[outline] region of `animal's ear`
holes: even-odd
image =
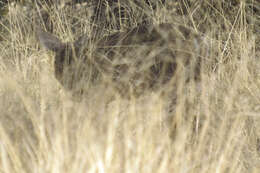
[[[52,51],[57,52],[60,50],[65,48],[65,44],[60,41],[62,40],[60,40],[55,36],[38,28],[37,29],[36,34],[41,45],[47,49]]]

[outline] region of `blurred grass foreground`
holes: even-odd
[[[229,1],[185,0],[180,1],[168,0],[163,1],[143,0],[88,0],[74,1],[70,0],[50,1],[41,0],[37,1],[25,0],[21,1],[0,1],[0,147],[0,172],[6,173],[41,172],[65,173],[94,172],[120,173],[124,172],[157,173],[175,172],[204,173],[231,173],[260,172],[260,13],[260,2],[256,0],[239,0]],[[53,54],[41,48],[36,38],[35,33],[38,25],[56,35],[64,41],[72,41],[86,33],[90,39],[100,38],[113,33],[141,25],[167,23],[180,24],[192,29],[208,40],[209,54],[207,60],[203,61],[199,87],[193,81],[187,86],[185,82],[178,84],[175,94],[178,99],[174,99],[165,92],[172,89],[173,84],[162,86],[158,91],[144,91],[140,98],[130,95],[127,99],[119,96],[107,81],[97,86],[88,86],[88,92],[83,99],[77,99],[64,89],[54,76],[53,61]]]

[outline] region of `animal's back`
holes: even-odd
[[[181,66],[185,66],[191,72],[185,76],[189,81],[191,77],[196,80],[199,79],[200,73],[200,48],[201,41],[199,35],[187,28],[182,26],[173,26],[175,25],[165,23],[157,26],[147,25],[140,26],[121,33],[116,33],[103,38],[97,42],[96,53],[94,54],[102,54],[102,59],[110,60],[111,64],[108,66],[113,68],[113,79],[118,83],[123,83],[121,84],[129,83],[131,87],[140,90],[137,92],[142,92],[142,90],[149,88],[157,88],[171,80],[175,73],[178,62]]]

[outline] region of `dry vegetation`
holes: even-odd
[[[159,4],[157,9],[148,8],[141,12],[133,5],[130,15],[116,26],[103,26],[110,29],[102,30],[102,34],[107,34],[126,27],[138,25],[137,14],[144,14],[148,16],[151,23],[167,23],[182,24],[191,28],[205,37],[210,48],[210,55],[202,65],[201,80],[199,85],[192,83],[187,84],[183,82],[177,83],[176,95],[178,99],[169,98],[166,91],[172,88],[171,84],[164,86],[158,91],[146,92],[140,97],[122,98],[116,94],[109,84],[105,83],[97,86],[89,86],[89,93],[80,101],[71,97],[70,93],[63,89],[53,75],[53,54],[40,48],[34,34],[36,25],[44,25],[44,19],[39,16],[39,11],[44,9],[49,15],[48,21],[53,32],[65,41],[72,41],[84,33],[92,34],[93,30],[91,16],[91,11],[87,4],[79,6],[65,5],[49,7],[45,5],[36,8],[36,4],[25,1],[21,4],[8,4],[8,13],[1,17],[0,32],[0,172],[10,173],[19,172],[107,172],[111,173],[122,172],[159,172],[230,173],[260,172],[260,60],[260,3],[256,0],[235,0],[230,3],[223,1],[192,0],[188,1],[178,1],[166,0],[166,4]]]

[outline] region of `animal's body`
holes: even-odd
[[[200,75],[200,62],[203,54],[201,37],[186,27],[169,24],[161,24],[156,26],[152,25],[144,25],[133,28],[123,32],[118,32],[104,37],[100,39],[90,40],[85,36],[72,43],[64,43],[54,36],[39,29],[37,34],[39,38],[40,43],[49,50],[53,51],[55,54],[54,66],[56,79],[67,89],[72,90],[78,90],[83,88],[87,82],[91,83],[102,80],[108,80],[112,82],[115,87],[119,89],[120,92],[124,94],[131,88],[139,95],[144,89],[157,88],[171,80],[176,75],[178,67],[186,67],[186,71],[185,80],[193,79],[198,80]]]

